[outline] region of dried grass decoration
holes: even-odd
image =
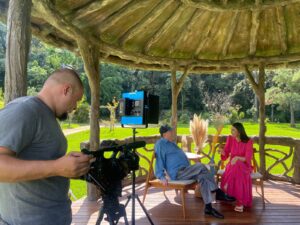
[[[194,113],[193,120],[190,121],[190,131],[196,147],[195,146],[195,151],[197,154],[201,153],[202,149],[205,147],[207,139],[208,131],[208,120],[205,120],[201,118],[201,115],[198,116],[195,114]]]

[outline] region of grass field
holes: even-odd
[[[295,128],[292,128],[287,124],[268,123],[266,136],[284,136],[296,138],[300,138],[300,125]],[[101,139],[122,139],[132,136],[132,129],[126,128],[117,128],[112,132],[109,131],[109,128],[101,128],[100,133]],[[67,136],[68,142],[68,151],[79,151],[79,147],[81,142],[89,140],[89,131],[82,132],[76,133]],[[76,197],[80,198],[86,195],[86,186],[85,182],[78,180],[71,180],[71,188]],[[256,123],[244,123],[246,131],[249,136],[258,136],[259,132],[259,125]],[[149,136],[158,134],[158,127],[151,127],[146,129],[137,129],[138,133],[135,136]],[[188,125],[179,125],[178,134],[190,134]],[[226,135],[230,134],[230,125],[228,125],[223,128],[222,134]],[[209,127],[209,134],[214,134],[216,130],[212,127]],[[279,166],[276,172],[281,172]],[[267,165],[272,161],[267,161]],[[271,145],[267,147],[272,147]]]

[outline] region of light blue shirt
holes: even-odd
[[[156,142],[155,147],[156,158],[155,171],[155,176],[159,179],[165,179],[165,171],[167,172],[171,179],[172,180],[176,180],[177,173],[179,169],[186,167],[190,165],[189,161],[186,155],[175,143],[171,142],[164,138],[162,138]]]

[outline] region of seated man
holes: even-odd
[[[165,125],[160,127],[160,133],[162,138],[156,142],[155,147],[156,159],[155,172],[155,176],[160,179],[163,185],[168,185],[168,180],[165,176],[165,171],[169,175],[171,180],[184,180],[193,179],[197,181],[200,185],[200,189],[203,200],[205,204],[205,208],[204,213],[207,215],[211,215],[217,218],[223,219],[225,217],[215,209],[212,206],[211,202],[213,201],[212,196],[212,192],[216,193],[216,200],[232,201],[236,200],[234,198],[227,195],[220,189],[218,187],[213,177],[210,173],[206,166],[200,163],[197,163],[193,165],[190,165],[189,161],[185,154],[173,141],[172,133],[172,129],[169,125]]]

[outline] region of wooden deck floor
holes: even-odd
[[[254,200],[252,209],[246,209],[244,213],[238,213],[233,211],[233,205],[219,202],[215,203],[214,207],[224,214],[225,218],[224,220],[217,219],[203,215],[203,201],[199,198],[195,198],[192,191],[187,194],[187,217],[185,221],[182,216],[182,210],[180,198],[176,197],[175,191],[166,191],[166,199],[162,191],[151,188],[149,193],[146,198],[145,205],[155,225],[182,225],[205,224],[217,225],[218,224],[252,224],[250,225],[259,224],[294,224],[292,225],[300,224],[300,186],[282,182],[266,181],[265,186],[266,209],[262,209],[262,203],[260,195],[253,189]],[[73,211],[73,224],[78,225],[95,224],[97,219],[99,206],[99,202],[90,202],[84,198],[73,203],[72,207]],[[136,225],[146,225],[150,224],[136,200]],[[124,189],[124,193],[122,199],[123,204],[126,200],[126,196],[130,195],[131,191],[130,187]],[[129,222],[131,225],[131,201],[126,209]],[[137,185],[136,190],[142,200],[143,185]],[[110,224],[103,220],[101,224],[105,225]],[[124,224],[123,218],[121,218],[119,224]]]

